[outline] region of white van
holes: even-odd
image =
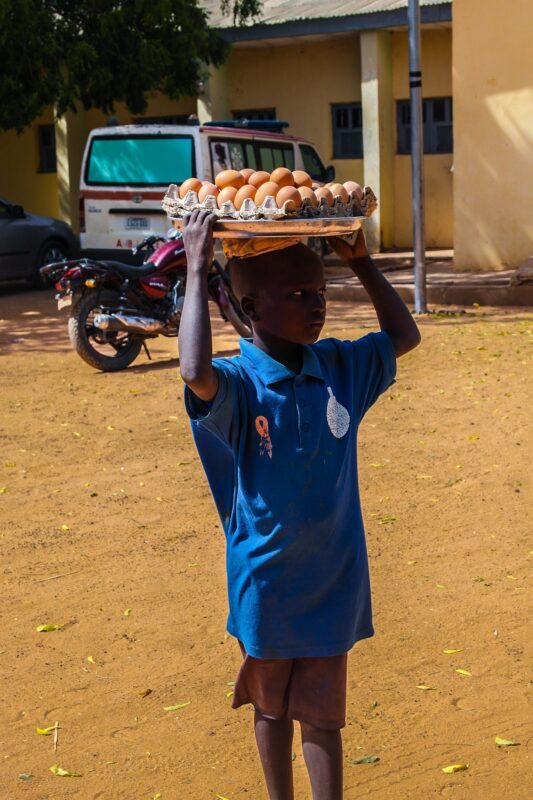
[[[161,201],[170,183],[179,184],[191,176],[212,181],[218,172],[226,168],[241,169],[247,167],[270,172],[279,166],[306,170],[315,180],[328,181],[334,179],[334,167],[325,167],[314,145],[306,140],[260,128],[280,127],[287,124],[269,120],[185,125],[139,124],[94,129],[90,132],[83,157],[80,186],[80,235],[82,254],[90,257],[128,260],[128,251],[149,234],[165,234],[170,224],[161,207]]]

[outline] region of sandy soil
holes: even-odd
[[[266,799],[252,737],[250,708],[231,711],[229,695],[240,659],[236,643],[225,634],[226,608],[223,535],[195,452],[183,408],[173,340],[157,339],[151,364],[143,354],[131,369],[116,375],[95,373],[73,353],[50,294],[0,289],[2,371],[0,489],[2,567],[0,649],[2,716],[0,798],[154,800]],[[531,651],[533,544],[531,537],[531,349],[533,316],[525,311],[475,309],[462,316],[435,316],[422,322],[423,346],[400,361],[397,383],[365,417],[360,444],[361,486],[372,575],[376,636],[357,645],[350,655],[348,722],[345,732],[346,799],[407,800],[527,800],[533,773],[533,725]],[[377,325],[370,307],[331,304],[326,334],[355,338]],[[297,798],[311,797],[298,739],[294,743]],[[215,351],[234,353],[236,335],[217,320]],[[57,753],[51,736],[37,735],[35,728],[55,725],[60,725]],[[54,763],[82,777],[57,777],[48,770]],[[442,766],[466,763],[468,770],[444,775]],[[368,754],[380,757],[376,764],[356,765],[351,762]],[[60,631],[37,633],[37,625],[62,623]],[[520,743],[512,747],[497,747],[496,735]],[[176,712],[163,707],[187,703]]]

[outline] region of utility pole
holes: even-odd
[[[412,211],[413,217],[415,308],[417,314],[427,312],[426,299],[425,233],[424,226],[424,203],[423,188],[424,184],[423,165],[423,126],[422,103],[422,78],[420,48],[420,13],[419,0],[408,0],[409,73],[410,95],[411,130]]]

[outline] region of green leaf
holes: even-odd
[[[373,755],[369,755],[359,759],[353,760],[350,761],[351,764],[370,764],[378,762],[380,760],[378,756]]]
[[[186,707],[190,705],[190,701],[183,703],[164,707],[165,712],[166,711],[175,711]]]
[[[31,780],[33,777],[33,775],[29,773],[23,772],[18,775],[18,779],[26,781],[27,780]]]
[[[442,772],[448,774],[452,774],[461,771],[468,770],[468,764],[454,764],[442,768]]]
[[[74,773],[64,769],[55,763],[54,765],[49,768],[52,773],[57,776],[64,777],[81,777],[81,774],[77,773]]]
[[[512,746],[519,746],[520,744],[521,743],[517,742],[499,737],[500,736],[495,736],[495,744],[501,747]]]
[[[42,625],[41,625],[36,628],[37,632],[44,632],[55,631],[61,629],[63,626],[63,624],[44,624]]]
[[[380,525],[384,525],[396,521],[396,517],[393,515],[382,515],[382,516],[378,518],[379,522]]]

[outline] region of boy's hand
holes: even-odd
[[[212,234],[213,224],[216,218],[214,214],[204,209],[196,209],[184,219],[183,238],[185,250],[187,257],[187,267],[189,271],[201,272],[207,274],[213,261],[213,239]]]
[[[368,257],[368,252],[362,228],[359,228],[353,245],[349,244],[346,240],[340,237],[328,237],[328,242],[333,249],[342,260],[348,263],[355,260]]]

